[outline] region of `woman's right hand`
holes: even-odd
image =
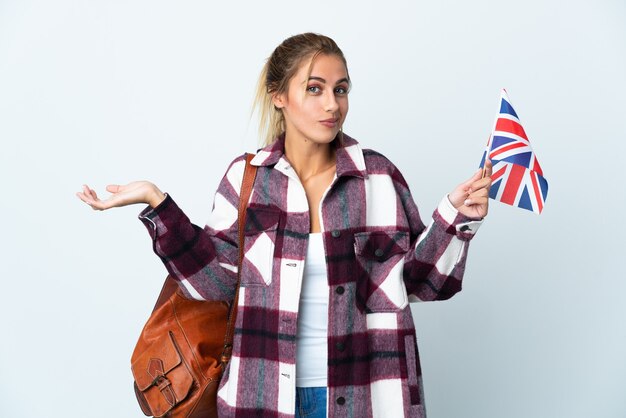
[[[102,210],[134,204],[148,204],[154,208],[165,199],[165,195],[157,186],[150,182],[146,181],[137,181],[122,185],[110,185],[106,186],[106,190],[112,194],[105,200],[99,199],[95,191],[86,185],[83,185],[83,191],[76,193],[77,197],[90,206],[95,210]]]

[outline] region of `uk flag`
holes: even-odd
[[[531,147],[527,136],[504,88],[501,95],[499,112],[481,160],[480,167],[484,166],[486,156],[488,155],[493,164],[492,183],[489,196],[493,199],[511,205],[526,209],[538,214],[542,211],[547,197],[548,187],[547,181],[543,176],[543,172]]]

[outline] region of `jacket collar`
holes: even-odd
[[[337,177],[346,176],[351,176],[367,178],[367,171],[362,150],[358,142],[354,139],[343,133],[343,140],[336,150],[336,173]],[[283,133],[271,144],[261,149],[252,160],[251,164],[255,166],[264,166],[266,167],[276,165],[281,159],[286,161],[284,154],[284,144],[285,138]],[[339,140],[335,139],[335,142]]]

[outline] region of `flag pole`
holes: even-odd
[[[489,154],[492,146],[491,142],[493,137],[499,116],[502,99],[507,93],[505,88],[502,88],[500,94],[501,92],[498,102],[496,117],[493,124],[492,130],[489,136],[487,150],[485,157],[485,161],[483,166],[481,179],[486,177],[486,160],[489,159]]]
[[[493,132],[489,135],[487,146],[485,153],[485,160],[483,163],[481,179],[486,177],[486,162],[488,158],[489,160],[489,152],[491,148],[491,143]]]

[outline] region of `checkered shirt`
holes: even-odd
[[[320,221],[327,263],[328,285],[328,416],[336,418],[378,418],[425,417],[421,372],[414,325],[409,302],[448,299],[460,290],[469,242],[482,222],[460,215],[444,197],[427,227],[423,224],[404,178],[395,166],[381,154],[361,147],[356,140],[346,135],[336,153],[336,175],[320,204]],[[290,418],[295,414],[296,342],[298,310],[310,224],[308,203],[303,186],[284,154],[284,141],[283,137],[258,152],[252,162],[258,170],[247,212],[240,292],[232,358],[220,384],[218,395],[219,416],[225,418],[268,417]],[[231,163],[218,188],[209,220],[204,228],[193,225],[170,196],[154,209],[147,207],[139,216],[151,234],[155,251],[188,297],[207,300],[232,300],[237,276],[238,240],[237,210],[246,156],[240,156]]]

